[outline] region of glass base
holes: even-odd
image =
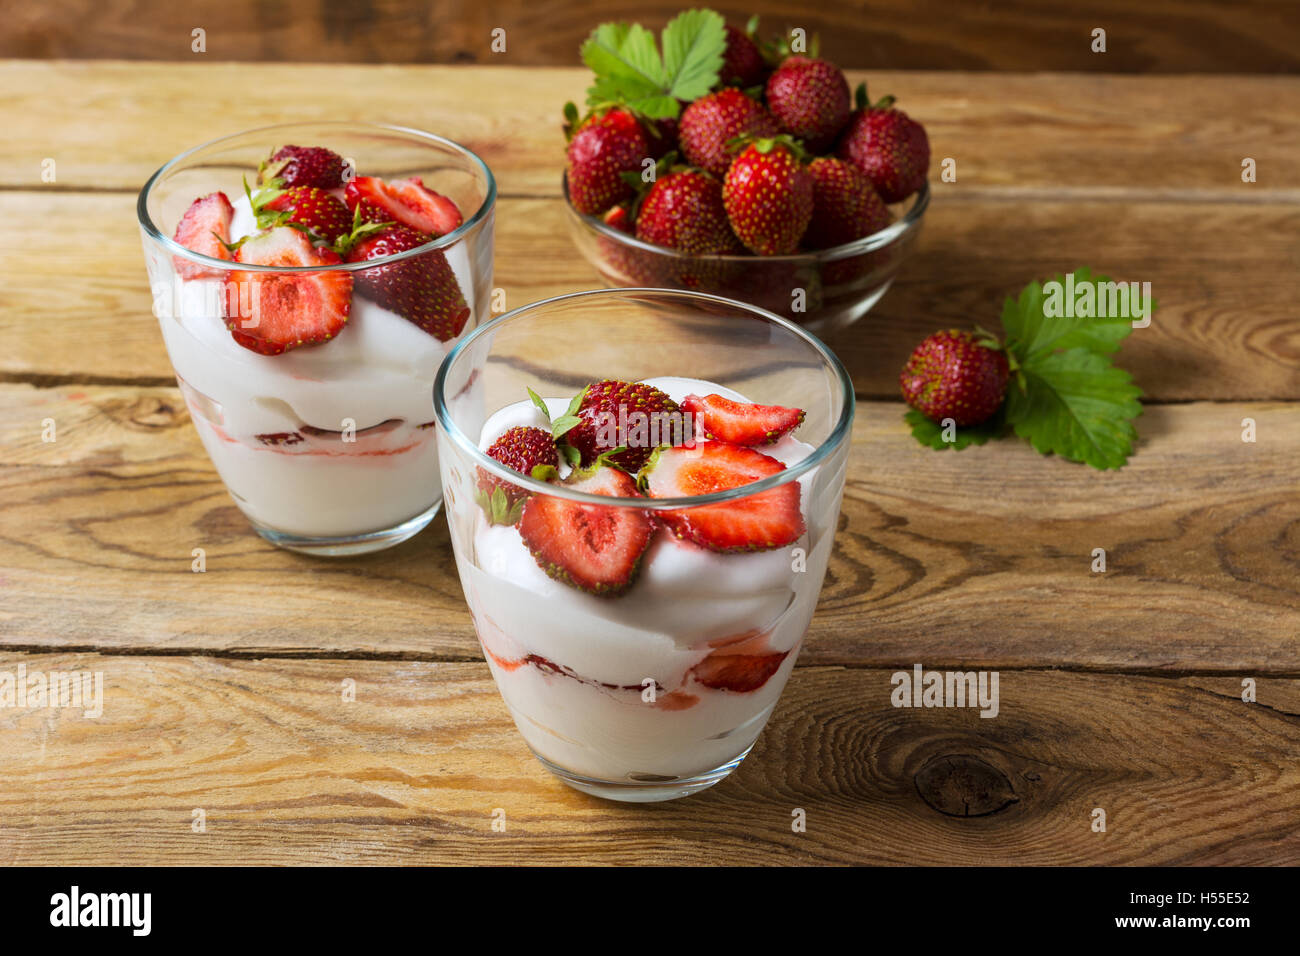
[[[752,749],[752,745],[741,754],[725,764],[713,770],[689,777],[671,778],[660,778],[647,774],[640,780],[630,778],[616,781],[597,779],[565,770],[533,752],[536,757],[552,774],[571,787],[590,795],[614,801],[638,803],[662,802],[688,796],[708,788],[729,776],[740,764]]]
[[[329,537],[315,537],[292,534],[276,530],[249,519],[253,527],[261,537],[280,548],[305,554],[324,557],[343,557],[365,554],[385,549],[404,542],[424,529],[439,511],[442,503],[441,499],[425,511],[389,529],[361,534]]]

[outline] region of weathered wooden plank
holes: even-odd
[[[215,56],[209,61],[184,63],[7,61],[0,63],[0,96],[8,135],[0,145],[0,186],[42,187],[42,159],[55,159],[58,189],[139,189],[154,170],[179,152],[222,135],[285,121],[344,120],[397,123],[441,133],[475,150],[492,167],[506,196],[558,196],[563,162],[560,110],[566,99],[582,100],[590,74],[582,68],[539,70],[500,66],[446,67],[223,64]],[[875,71],[851,73],[851,81],[869,80],[873,96],[894,92],[902,108],[926,125],[931,141],[936,185],[942,158],[956,159],[957,182],[944,188],[1059,191],[1106,188],[1133,198],[1200,190],[1228,200],[1251,201],[1280,196],[1295,202],[1300,171],[1300,77],[1137,77],[1067,74],[1012,75]],[[1258,161],[1258,182],[1247,185],[1240,179],[1243,157]],[[286,90],[321,90],[320,96],[286,98]],[[113,123],[87,121],[107,112]]]
[[[944,327],[997,326],[1003,299],[1034,279],[1086,264],[1122,279],[1149,281],[1160,308],[1150,327],[1132,334],[1120,358],[1151,399],[1300,399],[1300,242],[1300,206],[979,200],[958,197],[935,200],[918,247],[892,289],[864,321],[828,339],[852,374],[859,394],[881,398],[897,394],[897,375],[911,349],[928,333]],[[0,233],[0,374],[13,380],[162,382],[172,375],[150,307],[148,285],[135,228],[133,201],[129,196],[0,191],[0,214],[10,221],[42,221],[46,229]],[[503,200],[498,209],[495,276],[510,308],[552,295],[601,285],[599,276],[567,239],[566,212],[558,200]],[[69,237],[94,237],[94,242],[69,241]]]
[[[1300,861],[1297,831],[1300,688],[1294,680],[1261,680],[1256,704],[1242,703],[1239,679],[1172,679],[1032,670],[1000,673],[998,717],[984,720],[972,709],[894,709],[889,670],[798,669],[756,749],[733,777],[703,794],[653,808],[612,804],[574,792],[549,776],[527,751],[482,664],[5,654],[0,669],[101,671],[104,679],[103,715],[93,720],[73,710],[0,709],[0,864],[636,863],[643,864],[1294,864]],[[791,832],[794,809],[806,811],[806,833]],[[341,702],[343,680],[356,681],[356,702]],[[1106,832],[1091,830],[1095,807],[1106,810]],[[204,810],[206,832],[193,832],[194,809]],[[506,832],[491,829],[495,810],[505,811]]]
[[[904,428],[898,403],[860,404],[842,520],[825,588],[803,661],[888,666],[917,659],[1009,666],[1058,665],[1180,672],[1240,668],[1275,674],[1300,670],[1300,585],[1296,541],[1300,520],[1300,404],[1201,403],[1150,407],[1138,423],[1142,444],[1126,469],[1108,474],[1040,456],[1016,441],[943,454],[919,447]],[[149,651],[384,655],[465,660],[479,657],[442,520],[412,541],[372,557],[325,562],[275,550],[255,536],[218,482],[174,388],[0,386],[0,594],[0,646],[95,647]],[[1244,417],[1256,421],[1257,443],[1240,441]],[[206,550],[206,573],[191,572],[193,548]],[[41,422],[55,420],[58,441],[41,442]],[[1107,551],[1107,572],[1092,572],[1094,548]]]
[[[411,0],[373,0],[363,5],[335,2],[294,5],[292,12],[263,0],[202,0],[184,5],[120,0],[50,0],[17,8],[0,37],[0,56],[191,60],[193,28],[205,28],[208,56],[240,61],[506,63],[563,66],[574,63],[578,46],[598,21],[613,19],[633,20],[656,28],[682,8],[681,0],[614,0],[597,7],[576,0],[540,5],[514,0],[485,3],[451,0],[432,5]],[[1295,23],[1284,3],[1244,0],[1230,7],[1159,0],[1138,7],[1114,0],[1089,0],[1065,6],[1045,1],[975,7],[951,2],[874,1],[868,12],[860,2],[810,5],[789,0],[712,4],[738,26],[754,11],[763,15],[767,33],[798,26],[821,37],[823,52],[844,65],[901,69],[1029,70],[1244,73],[1300,70]],[[1092,53],[1092,31],[1101,25],[1109,32],[1106,53]],[[506,30],[506,50],[492,49],[493,29]]]

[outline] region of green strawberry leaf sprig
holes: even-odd
[[[1082,267],[1068,276],[1057,276],[1051,296],[1038,281],[1029,283],[1015,300],[1008,296],[1003,308],[1004,349],[1011,371],[1004,402],[993,416],[981,424],[946,428],[912,408],[904,416],[916,440],[933,449],[961,449],[1015,433],[1043,454],[1052,454],[1102,470],[1121,468],[1127,461],[1137,437],[1134,421],[1142,412],[1141,393],[1128,372],[1114,365],[1112,359],[1138,319],[1154,311],[1154,300],[1141,309],[1130,299],[1101,302],[1110,280]]]
[[[676,118],[680,111],[680,101],[690,101],[706,95],[717,84],[726,47],[725,21],[721,15],[711,10],[696,9],[683,12],[668,23],[662,31],[662,55],[653,33],[641,25],[622,22],[600,24],[581,46],[581,58],[596,73],[593,85],[588,89],[587,103],[591,108],[614,102],[623,104],[636,112],[653,119]]]

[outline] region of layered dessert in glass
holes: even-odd
[[[620,290],[563,297],[519,309],[466,340],[442,368],[436,392],[449,523],[463,587],[489,665],[522,736],[545,765],[571,786],[615,800],[651,801],[683,796],[718,782],[740,763],[773,713],[813,614],[833,541],[853,410],[851,386],[835,358],[810,336],[775,316],[713,296],[663,290]]]
[[[326,123],[263,129],[219,140],[175,158],[150,179],[140,197],[139,210],[155,308],[173,367],[200,437],[233,499],[262,536],[285,548],[326,555],[359,553],[397,544],[426,526],[441,505],[431,388],[437,368],[456,340],[485,317],[490,295],[494,188],[491,174],[476,156],[446,139],[410,130]]]

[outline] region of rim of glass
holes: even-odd
[[[237,265],[239,271],[285,273],[353,272],[394,262],[454,245],[486,218],[494,207],[497,189],[494,176],[486,163],[471,150],[448,138],[406,126],[325,120],[317,122],[301,122],[269,125],[215,138],[178,154],[153,173],[143,186],[137,200],[137,218],[146,234],[163,245],[171,255],[177,255],[211,269],[228,272]],[[350,131],[396,133],[444,146],[470,159],[486,182],[485,196],[478,209],[455,230],[415,248],[391,255],[358,262],[311,266],[277,266],[237,263],[212,257],[189,250],[158,229],[148,211],[148,198],[159,181],[179,163],[199,152],[232,140],[253,135],[304,127],[345,129]]]
[[[627,246],[670,258],[716,261],[731,263],[754,263],[758,261],[787,264],[795,264],[816,261],[833,261],[877,250],[891,244],[906,233],[918,227],[930,201],[930,189],[927,181],[921,186],[911,207],[897,220],[884,229],[855,241],[826,249],[774,256],[728,255],[693,256],[683,252],[643,241],[627,233],[612,227],[599,218],[578,211],[571,203],[566,172],[562,177],[562,190],[566,206],[572,215],[593,231]]]
[[[481,468],[529,491],[589,504],[639,508],[643,510],[668,510],[722,503],[748,497],[795,480],[820,465],[849,437],[855,412],[855,393],[851,379],[836,355],[817,338],[783,317],[740,301],[701,292],[643,287],[579,291],[536,301],[510,311],[478,327],[458,342],[441,363],[435,379],[433,393],[437,426]],[[842,408],[838,419],[826,438],[807,457],[776,474],[736,488],[695,497],[663,498],[629,498],[598,495],[575,491],[515,472],[490,457],[455,424],[445,401],[444,393],[448,371],[463,353],[477,340],[536,309],[590,297],[646,296],[674,298],[690,302],[705,302],[740,309],[783,328],[812,348],[834,372],[841,390]]]

